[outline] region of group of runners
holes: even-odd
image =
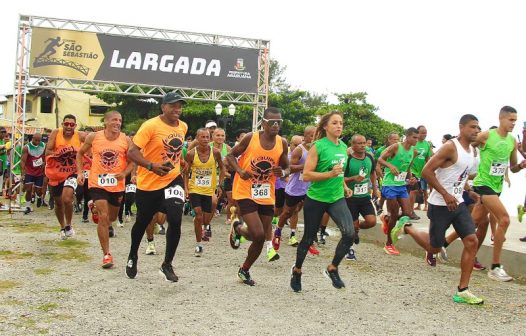
[[[265,248],[268,261],[278,260],[285,224],[291,227],[287,245],[296,247],[296,260],[291,269],[290,286],[295,293],[302,290],[302,268],[308,253],[319,254],[316,245],[325,243],[327,221],[331,218],[341,233],[332,259],[323,272],[336,289],[346,287],[338,271],[342,259],[357,260],[355,245],[360,243],[359,232],[376,226],[379,213],[386,238],[384,250],[388,255],[398,255],[397,242],[403,235],[411,236],[425,251],[425,261],[435,267],[437,254],[447,261],[447,247],[459,236],[463,244],[460,279],[453,300],[461,303],[482,304],[483,300],[470,292],[468,287],[472,269],[484,269],[475,257],[485,237],[490,216],[497,218],[489,278],[501,281],[512,280],[500,262],[502,247],[510,221],[508,213],[499,198],[505,176],[509,170],[514,173],[526,167],[526,159],[518,163],[516,140],[511,134],[517,120],[517,111],[507,105],[499,111],[499,127],[482,132],[476,116],[467,113],[459,119],[459,135],[446,141],[435,154],[426,138],[427,131],[424,126],[406,129],[402,142],[398,133],[389,134],[384,147],[371,151],[365,135],[353,134],[349,147],[341,140],[344,124],[342,113],[335,111],[322,116],[317,126],[306,126],[303,135],[295,135],[289,144],[279,133],[283,121],[280,109],[269,107],[264,112],[260,130],[240,135],[232,149],[225,142],[225,131],[212,122],[197,130],[193,142],[185,142],[189,127],[181,118],[186,101],[174,91],[162,97],[160,115],[146,121],[132,138],[121,132],[122,118],[118,111],[105,113],[103,130],[89,133],[76,130],[75,115],[65,115],[61,128],[52,131],[46,146],[37,133],[23,149],[21,165],[27,203],[36,193],[39,205],[43,202],[42,181],[47,180],[62,240],[74,236],[73,217],[75,190],[83,188],[89,192],[89,204],[103,253],[102,268],[111,268],[114,264],[109,237],[114,235],[112,223],[116,222],[125,202],[129,215],[132,197],[137,209],[125,271],[128,278],[135,279],[138,272],[139,248],[145,232],[148,240],[147,255],[156,253],[153,243],[153,226],[167,221],[165,255],[159,271],[166,281],[179,281],[172,265],[181,236],[181,226],[185,203],[190,203],[194,217],[195,257],[205,254],[203,242],[212,238],[212,223],[220,199],[225,198],[230,247],[237,250],[246,241],[250,242],[245,259],[238,270],[238,276],[244,284],[255,286],[250,270]],[[423,192],[430,224],[428,233],[415,229],[410,222],[418,218],[413,209],[417,192]],[[304,228],[301,240],[297,236],[298,214],[303,208]],[[455,232],[445,236],[451,224]],[[432,191],[427,196],[428,184]]]

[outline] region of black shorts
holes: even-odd
[[[283,207],[285,203],[285,188],[275,189],[275,207],[278,208],[283,208]]]
[[[415,184],[413,185],[408,184],[407,186],[407,190],[410,192],[411,191],[417,191],[421,190],[421,184],[420,179],[417,178],[417,180]]]
[[[468,207],[473,204],[475,204],[475,200],[469,196],[469,192],[467,191],[463,191],[462,197],[463,197],[464,202]]]
[[[63,190],[65,182],[70,179],[74,179],[75,181],[74,183],[75,187],[75,188],[74,188],[70,186],[65,186],[71,188],[75,191],[76,187],[77,186],[76,179],[77,175],[75,174],[74,174],[70,176],[64,181],[55,186],[49,186],[50,188],[50,193],[52,197],[61,197]]]
[[[430,221],[429,233],[431,246],[435,248],[439,248],[443,246],[445,242],[445,235],[448,228],[452,224],[459,237],[463,239],[469,235],[475,233],[475,225],[468,209],[465,203],[460,203],[455,211],[449,211],[447,206],[441,206],[430,204],[428,206],[428,210],[427,214]]]
[[[44,175],[41,176],[25,175],[24,182],[24,184],[34,184],[35,187],[40,188],[43,186]]]
[[[242,215],[250,214],[251,213],[256,212],[260,215],[273,217],[274,213],[274,206],[270,205],[262,205],[257,203],[250,199],[240,199],[242,200],[237,200],[237,203],[239,207],[240,213]]]
[[[350,197],[352,198],[346,198],[347,205],[351,213],[353,220],[357,221],[360,214],[364,218],[369,215],[376,216],[376,211],[374,207],[370,197],[363,197],[357,198]]]
[[[203,195],[195,193],[190,193],[189,196],[190,203],[193,209],[194,208],[200,207],[204,213],[211,213],[212,211],[212,196]]]
[[[225,192],[231,192],[233,187],[234,172],[231,172],[231,177],[225,177],[223,183],[223,188]]]
[[[305,199],[306,195],[297,196],[293,196],[286,193],[285,194],[285,205],[286,203],[287,207],[292,208],[294,207],[301,202],[303,202]]]
[[[475,186],[474,185],[473,190],[482,197],[484,195],[496,195],[500,197],[500,194],[502,193],[494,191],[492,188],[485,186]]]
[[[174,213],[182,212],[182,208],[185,202],[184,197],[184,182],[181,175],[179,175],[174,180],[164,187],[160,189],[151,191],[140,190],[138,186],[135,198],[137,206],[137,212],[153,213],[160,212],[167,214],[170,218],[170,213],[174,214]],[[175,197],[167,197],[167,189],[177,186],[178,191]],[[149,217],[148,221],[152,219]],[[143,208],[148,210],[142,210]]]
[[[104,190],[106,189],[98,188],[89,188],[89,194],[91,198],[91,200],[95,201],[100,200],[105,200],[111,205],[115,207],[120,207],[124,197],[124,192],[111,192]]]

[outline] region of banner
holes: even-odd
[[[259,50],[223,46],[219,46],[111,35],[95,33],[33,27],[32,32],[30,55],[30,75],[86,80],[94,80],[176,87],[252,93],[257,93],[257,78]]]

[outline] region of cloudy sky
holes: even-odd
[[[5,2],[0,15],[0,27],[3,38],[3,50],[0,56],[0,93],[12,93],[18,14],[24,14],[190,31],[267,39],[271,41],[270,55],[287,68],[286,77],[294,87],[320,93],[367,91],[369,95],[369,101],[380,108],[379,113],[383,118],[408,126],[427,125],[430,140],[437,144],[444,133],[454,133],[458,130],[457,121],[462,114],[471,113],[479,117],[483,129],[498,123],[498,111],[502,105],[511,105],[519,111],[519,124],[514,133],[518,133],[526,116],[526,100],[524,80],[526,76],[526,21],[524,17],[526,5],[521,1],[470,1],[408,1],[302,1],[236,1],[152,2],[106,1],[92,0],[88,2],[26,0],[22,2]],[[514,175],[513,183],[523,185],[524,173]],[[522,199],[524,195],[516,195],[514,199]]]

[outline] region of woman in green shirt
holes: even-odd
[[[337,246],[334,257],[330,265],[324,270],[324,274],[331,280],[334,287],[339,289],[345,286],[338,273],[338,265],[345,256],[354,241],[354,232],[352,216],[346,204],[345,196],[351,196],[351,191],[345,186],[343,173],[345,169],[347,154],[347,146],[339,139],[343,130],[343,119],[340,112],[334,111],[322,116],[316,131],[316,141],[309,151],[304,167],[303,180],[312,182],[305,198],[304,208],[305,228],[303,237],[297,249],[297,258],[292,270],[290,286],[296,292],[301,291],[301,268],[309,248],[316,236],[323,214],[327,212],[340,229],[342,237]]]

